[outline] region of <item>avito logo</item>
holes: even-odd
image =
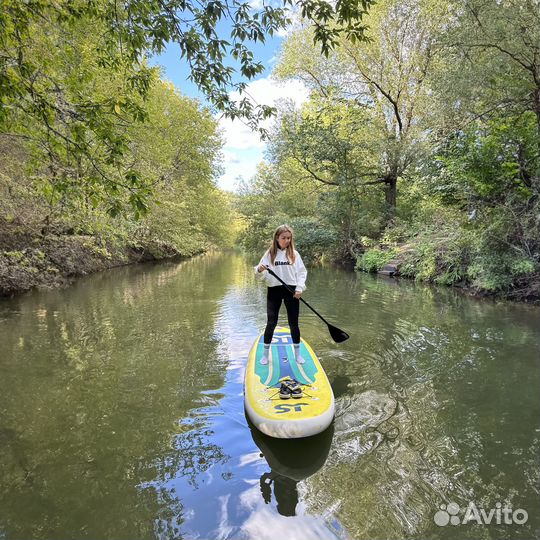
[[[500,502],[496,503],[495,507],[485,511],[483,507],[478,508],[475,503],[470,501],[466,509],[463,518],[457,517],[461,510],[458,504],[451,502],[447,505],[442,504],[434,516],[435,523],[439,526],[467,524],[473,522],[481,525],[500,524],[508,525],[513,524],[522,525],[528,521],[528,514],[526,510],[519,508],[514,510],[507,505],[503,506]]]

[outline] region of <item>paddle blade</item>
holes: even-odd
[[[331,336],[333,340],[337,343],[340,343],[346,340],[350,337],[347,333],[340,329],[336,327],[329,324],[328,323],[328,328]]]

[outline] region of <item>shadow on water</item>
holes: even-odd
[[[278,439],[267,436],[255,428],[252,423],[248,421],[253,441],[260,450],[270,469],[262,474],[260,478],[260,490],[265,504],[270,504],[272,499],[272,486],[278,513],[284,516],[296,516],[296,507],[299,501],[297,483],[311,476],[321,469],[325,463],[329,453],[334,433],[333,424],[323,432],[315,436],[299,439]]]
[[[330,382],[333,392],[335,400],[349,393],[350,393],[351,378],[347,376],[341,375],[336,375]]]

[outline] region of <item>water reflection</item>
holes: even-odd
[[[333,425],[318,435],[308,438],[292,440],[270,438],[259,431],[249,422],[252,437],[271,470],[263,473],[260,478],[260,489],[265,504],[270,504],[272,500],[272,487],[278,513],[283,516],[296,516],[296,507],[299,501],[297,486],[298,482],[305,479],[314,474],[323,466],[328,456],[334,432]]]
[[[342,375],[338,375],[333,377],[333,378],[330,382],[333,392],[335,400],[343,396],[352,392],[351,385],[350,387],[352,381],[350,377]]]

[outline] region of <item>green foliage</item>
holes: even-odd
[[[440,235],[434,236],[427,234],[419,238],[413,243],[409,244],[409,251],[403,254],[400,269],[401,275],[414,278],[419,281],[428,281],[446,285],[460,284],[467,275],[466,270],[466,262],[468,258],[467,244],[463,245],[455,235],[446,237]]]
[[[427,281],[447,285],[469,285],[479,290],[494,292],[510,292],[520,280],[535,276],[539,271],[537,234],[540,230],[537,223],[527,235],[522,236],[521,225],[507,209],[498,208],[480,217],[481,222],[472,224],[460,223],[446,213],[448,219],[445,224],[441,219],[436,228],[429,228],[408,241],[406,248],[398,256],[401,274],[422,281]]]
[[[258,253],[268,248],[275,230],[280,224],[298,222],[301,229],[305,228],[304,221],[307,217],[315,215],[318,196],[317,191],[312,183],[300,181],[300,169],[294,162],[286,161],[276,167],[272,164],[264,163],[260,164],[257,174],[249,183],[245,183],[236,201],[236,207],[244,222],[244,228],[239,238],[239,243],[244,249]]]
[[[464,118],[477,118],[499,113],[513,117],[532,110],[538,118],[540,113],[538,99],[539,84],[537,56],[540,39],[540,8],[537,0],[509,0],[498,2],[485,2],[481,0],[453,0],[449,2],[443,2],[454,15],[445,29],[436,36],[438,46],[443,53],[439,58],[439,69],[430,78],[434,91],[436,116],[442,113],[436,120],[437,127],[445,129],[462,122]]]
[[[484,222],[479,224],[474,232],[474,250],[470,265],[467,270],[468,277],[477,288],[492,291],[510,291],[521,278],[537,273],[540,267],[540,221],[538,199],[533,205],[529,202],[523,205],[520,214],[514,211],[519,207],[500,207],[487,210],[479,219]]]
[[[292,218],[290,222],[295,234],[295,242],[301,249],[302,258],[309,262],[316,262],[326,258],[328,254],[333,250],[336,240],[336,232],[327,226],[324,226],[317,218]]]
[[[278,129],[274,134],[270,142],[270,152],[274,160],[292,160],[303,170],[304,174],[323,184],[340,186],[355,179],[359,180],[372,164],[372,157],[366,150],[362,138],[369,129],[370,119],[361,111],[349,106],[313,98],[300,112],[292,111],[282,113]]]
[[[462,206],[495,206],[505,202],[510,194],[523,200],[529,199],[533,195],[533,179],[538,176],[540,165],[538,155],[538,134],[535,115],[530,112],[518,116],[494,117],[484,122],[479,120],[462,132],[458,132],[445,142],[441,151],[434,162],[433,181],[429,187],[435,195],[439,195],[444,203]]]
[[[297,182],[303,182],[305,189],[318,190],[317,206],[311,209],[312,215],[316,214],[323,227],[329,230],[335,240],[324,253],[331,259],[354,259],[359,247],[358,236],[363,235],[377,235],[384,217],[383,203],[380,199],[380,189],[364,185],[372,178],[370,168],[376,166],[373,153],[369,152],[366,143],[370,127],[369,118],[362,112],[349,105],[333,103],[329,100],[314,98],[300,111],[284,111],[280,119],[280,123],[272,137],[269,154],[278,169],[286,164],[295,168]]]
[[[389,223],[387,225],[380,236],[380,243],[384,245],[388,245],[395,246],[406,241],[411,236],[415,235],[415,231],[410,221],[406,220],[399,216],[397,216]],[[362,244],[366,247],[372,247],[370,243],[379,243],[372,239],[366,238],[367,242],[362,239]],[[404,195],[404,200],[407,200]]]
[[[122,155],[128,140],[111,132],[107,114],[126,120],[126,116],[138,120],[144,119],[145,111],[133,93],[145,96],[150,86],[151,71],[145,65],[145,58],[149,55],[162,52],[169,43],[177,43],[190,69],[190,77],[207,95],[216,107],[230,117],[242,117],[255,124],[273,113],[269,106],[256,106],[247,98],[236,103],[227,92],[233,88],[243,93],[246,79],[251,79],[265,69],[249,49],[250,43],[261,42],[289,24],[292,3],[288,0],[254,9],[251,3],[232,0],[206,0],[198,3],[175,0],[165,3],[136,0],[126,3],[103,0],[53,3],[39,0],[2,0],[0,5],[1,99],[5,104],[19,106],[25,100],[29,106],[23,108],[26,114],[34,115],[60,144],[66,143],[67,134],[59,132],[50,124],[58,112],[77,114],[67,123],[72,155],[90,156],[87,130],[102,138],[110,152],[109,157],[113,162]],[[359,23],[374,0],[342,1],[333,6],[322,0],[296,0],[295,5],[306,19],[315,25],[314,39],[327,55],[341,34],[357,40],[363,40],[364,27]],[[90,95],[90,99],[64,91],[77,80],[88,84],[92,79],[83,63],[80,74],[59,72],[57,62],[51,56],[57,50],[71,62],[78,58],[79,48],[73,45],[73,35],[79,38],[85,34],[95,67],[121,76],[123,84],[104,96]],[[220,23],[227,22],[233,27],[229,37],[220,35]],[[3,109],[0,122],[9,116],[8,109]],[[235,60],[232,66],[225,64],[229,56]],[[59,90],[62,96],[60,101],[54,96]]]
[[[26,254],[22,251],[4,251],[3,253],[5,256],[10,258],[18,262],[22,260]]]
[[[363,1],[285,0],[255,10],[252,4],[226,0],[155,2],[61,2],[0,0],[0,153],[0,224],[22,239],[29,232],[89,235],[97,253],[105,257],[109,246],[130,244],[162,254],[176,252],[191,254],[215,246],[231,246],[236,240],[246,249],[262,252],[278,224],[289,223],[295,228],[298,247],[307,259],[353,260],[369,271],[382,266],[395,248],[404,275],[436,283],[471,286],[489,292],[528,291],[540,274],[540,83],[538,76],[540,13],[537,0],[446,0]],[[213,115],[160,80],[158,69],[148,67],[147,56],[163,51],[167,43],[176,42],[190,67],[191,78],[225,116],[244,119],[254,127],[274,110],[253,104],[245,93],[245,82],[263,69],[248,47],[286,26],[292,7],[306,19],[287,39],[275,72],[279,79],[301,79],[311,92],[309,101],[298,112],[284,106],[270,138],[268,160],[236,196],[225,194],[216,189],[221,142]],[[230,39],[217,33],[226,18],[233,25]],[[16,257],[20,249],[14,244],[6,258]],[[232,101],[230,89],[239,90],[240,101]],[[225,64],[230,54],[234,65]]]
[[[0,47],[0,97],[3,113],[0,117],[0,131],[25,141],[32,173],[42,177],[40,187],[51,208],[68,198],[87,197],[96,205],[105,203],[107,211],[114,216],[130,207],[136,215],[144,214],[151,189],[139,172],[129,165],[129,138],[126,131],[127,125],[143,122],[147,116],[144,105],[148,90],[157,76],[157,70],[148,68],[145,62],[128,60],[119,44],[110,43],[105,20],[96,12],[105,5],[82,6],[77,11],[64,4],[53,6],[46,2],[32,2],[27,5],[19,2],[3,1],[0,19],[1,34]]]
[[[299,79],[311,90],[310,99],[299,111],[284,108],[269,143],[273,169],[280,171],[286,163],[295,163],[301,183],[319,186],[316,204],[302,218],[316,221],[336,239],[325,252],[340,262],[356,258],[360,267],[373,270],[385,264],[387,251],[376,246],[394,246],[402,274],[426,281],[512,295],[538,294],[540,279],[540,113],[538,67],[540,12],[537,0],[494,2],[455,0],[436,2],[431,0],[379,1],[365,17],[367,43],[342,39],[330,55],[322,58],[311,45],[312,29],[300,28],[288,37],[275,72],[280,79]],[[268,213],[258,212],[266,220],[258,230],[268,232],[272,216],[280,215],[279,221],[291,221],[290,206],[284,199]],[[250,194],[250,207],[256,208],[265,186]]]
[[[97,255],[106,259],[111,259],[112,255],[106,247],[101,246],[96,243],[96,239],[92,238],[91,240],[85,241],[82,245],[93,253]]]
[[[378,1],[365,17],[367,42],[359,44],[343,39],[329,58],[321,58],[309,43],[312,31],[308,28],[299,29],[288,38],[276,70],[277,75],[284,79],[299,78],[312,90],[311,102],[302,113],[301,119],[285,118],[275,147],[279,151],[281,147],[295,156],[308,172],[320,181],[342,186],[345,182],[372,187],[385,202],[385,221],[395,216],[397,187],[428,149],[431,141],[425,135],[426,121],[429,117],[431,100],[427,77],[433,66],[434,32],[446,24],[449,14],[434,2],[407,1]]]
[[[356,268],[368,272],[377,272],[386,264],[394,258],[397,252],[395,249],[388,249],[384,250],[379,248],[372,248],[363,253],[357,260]]]
[[[201,109],[196,101],[181,96],[170,83],[160,82],[154,86],[149,94],[148,102],[149,120],[130,134],[133,141],[134,166],[142,172],[153,187],[155,201],[150,204],[147,214],[136,231],[137,240],[143,244],[159,240],[167,243],[183,254],[190,255],[216,245],[231,245],[233,220],[231,204],[227,196],[215,187],[214,178],[219,170],[217,166],[221,144],[216,122],[207,109]]]
[[[60,188],[59,179],[47,174],[32,177],[29,173],[33,168],[33,155],[19,138],[0,136],[0,148],[9,157],[0,163],[0,222],[11,225],[1,232],[3,237],[11,236],[16,243],[27,242],[26,238],[46,234],[83,236],[82,245],[89,251],[104,258],[121,253],[129,245],[161,257],[177,253],[189,255],[217,246],[230,246],[234,241],[237,225],[230,197],[215,186],[221,141],[217,131],[217,123],[208,110],[202,109],[196,101],[180,96],[171,84],[158,81],[149,91],[146,102],[148,118],[143,125],[126,127],[126,135],[131,141],[128,152],[130,167],[126,176],[132,186],[127,195],[119,190],[111,200],[104,185],[92,184],[88,176],[81,176],[77,182],[67,182]],[[153,194],[153,199],[128,199],[135,196],[136,174],[137,170]],[[130,214],[122,211],[124,204],[132,204],[133,210]],[[120,210],[111,215],[111,207]]]

